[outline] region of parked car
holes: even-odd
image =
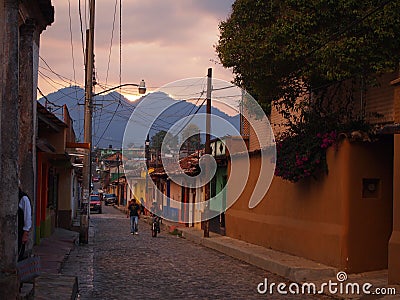
[[[95,211],[100,214],[102,213],[102,204],[99,195],[90,195],[90,211]]]
[[[117,196],[114,194],[104,194],[103,197],[105,204],[106,205],[110,205],[117,204]]]

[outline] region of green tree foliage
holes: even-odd
[[[372,128],[365,122],[363,113],[358,113],[353,107],[359,94],[372,85],[376,84],[375,80],[378,75],[397,70],[400,57],[400,1],[390,0],[362,1],[345,0],[236,0],[232,8],[232,12],[228,19],[220,23],[220,37],[216,50],[223,66],[231,68],[235,75],[235,83],[249,91],[258,101],[267,113],[272,102],[287,120],[287,131],[277,138],[277,154],[276,175],[293,182],[309,176],[315,177],[328,171],[326,160],[326,149],[335,143],[336,136],[341,133],[356,130],[367,132]],[[294,110],[298,114],[291,114]],[[296,101],[301,97],[302,101]]]
[[[279,100],[287,107],[293,106],[297,97],[305,91],[319,89],[334,82],[340,82],[351,78],[362,77],[366,84],[373,84],[373,75],[395,70],[398,65],[400,53],[400,1],[340,0],[236,0],[232,7],[232,12],[228,19],[219,24],[220,37],[215,49],[223,66],[232,69],[235,75],[235,83],[249,91],[267,112],[272,101]]]
[[[168,148],[176,148],[178,144],[178,137],[171,134],[163,130],[162,130],[158,132],[153,136],[152,137],[150,143],[151,148],[158,150],[161,150],[162,144],[166,142],[166,148],[164,149],[168,150]]]
[[[190,123],[183,130],[181,134],[181,139],[183,142],[182,147],[190,152],[193,151],[200,149],[201,143],[200,130],[198,126],[194,124]]]

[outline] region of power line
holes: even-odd
[[[53,85],[50,81],[53,81],[53,82],[62,86],[61,84],[54,81],[50,77],[48,77],[39,71],[38,72],[39,76],[41,76],[44,81],[45,81],[51,86],[59,92],[65,96],[70,98],[74,98],[70,96],[71,93],[69,94],[67,94],[62,91],[57,87]],[[79,99],[75,99],[77,100],[78,103],[79,101]],[[62,87],[66,88],[68,87],[64,86]]]
[[[113,114],[106,127],[100,137],[97,143],[96,142],[96,146],[97,146],[102,138],[109,127],[113,119],[114,118],[117,111],[119,107],[120,103],[118,103],[118,105]]]
[[[120,0],[120,7],[119,30],[119,76],[120,86],[122,81],[121,75],[122,73],[122,0]],[[105,129],[99,139],[96,145],[97,146],[100,141],[109,127],[111,123],[114,118],[117,111],[121,104],[121,93],[119,93],[119,98],[117,107],[114,112]]]
[[[59,97],[57,99],[53,99],[54,102],[57,102],[62,99],[66,97],[69,98],[71,98],[77,101],[76,105],[78,105],[79,101],[83,99],[83,97],[79,98],[77,97],[77,92],[75,88],[74,90],[69,93],[64,93],[63,91],[63,94]],[[75,94],[76,95],[75,98],[70,96],[73,94]]]
[[[87,22],[88,15],[87,6],[87,1],[85,0],[84,3],[84,15],[85,19],[84,17],[85,22],[85,26],[86,30],[88,28],[87,24],[88,20]],[[93,0],[88,0],[89,2]]]
[[[50,101],[42,92],[38,86],[37,89],[42,96],[45,100],[45,103],[48,103],[54,106],[59,108],[64,106],[60,105],[58,105]],[[47,107],[47,105],[44,106]]]
[[[78,11],[80,23],[81,40],[82,47],[83,57],[85,57],[85,51],[84,40],[83,25],[82,21],[81,4],[81,0],[79,0],[78,5]]]
[[[43,70],[51,73],[54,74],[58,77],[64,78],[63,79],[62,81],[69,84],[70,85],[75,85],[79,87],[83,87],[80,83],[58,73],[55,73],[54,71],[47,68],[43,66],[39,65],[39,68]]]
[[[153,119],[158,116],[149,114],[144,111],[139,112],[141,113],[136,114],[136,117],[138,117],[142,119],[142,120],[146,122],[146,128],[148,125],[148,123],[160,121],[168,125],[174,125],[174,123],[169,122],[162,119]],[[126,108],[131,112],[136,108],[136,106],[128,102],[123,101],[119,102],[117,98],[112,94],[108,94],[116,100],[112,102],[105,106],[103,106],[103,109],[114,104],[114,103],[118,103]],[[180,117],[182,117],[182,118],[190,115],[193,110],[196,106],[201,97],[200,96],[195,105],[187,101],[187,105],[189,108],[192,104],[192,108],[191,110],[188,114],[186,113]],[[180,100],[179,102],[175,102],[178,103],[186,100]],[[162,108],[166,108],[168,107],[160,106]],[[169,128],[164,126],[168,131]],[[157,124],[157,126],[161,126],[163,125]],[[146,115],[149,119],[145,118]]]
[[[185,125],[181,127],[181,129],[174,135],[177,136],[183,131],[183,130],[191,121],[193,118],[199,111],[206,101],[207,99],[206,97],[201,104],[194,113],[195,114],[192,114],[190,118],[186,123]]]
[[[75,63],[74,54],[73,39],[72,28],[71,9],[71,5],[70,0],[68,0],[68,8],[69,22],[70,40],[71,48],[72,62],[73,74],[74,82],[76,82],[76,78]],[[78,98],[76,86],[75,85],[74,91],[75,89],[75,96],[76,100]],[[80,128],[80,121],[78,121],[79,125]]]
[[[41,75],[44,80],[48,83],[54,88],[57,90],[59,90],[59,87],[57,87],[50,83],[50,81],[64,88],[69,87],[65,85],[58,82],[54,80],[50,77],[46,75],[39,70],[38,71],[39,75]],[[45,79],[46,77],[47,79],[47,80]]]
[[[69,22],[70,40],[71,47],[72,63],[73,72],[74,82],[76,82],[75,64],[74,54],[73,39],[72,28],[71,11],[71,7],[70,0],[68,0],[68,6]]]
[[[109,71],[110,61],[112,49],[113,40],[115,24],[116,17],[117,5],[118,0],[115,0],[114,12],[113,19],[111,35],[111,38],[109,52],[107,68],[106,74],[106,78],[105,81],[107,85]]]
[[[80,85],[81,84],[79,84],[73,80],[69,79],[66,77],[61,75],[53,70],[47,62],[39,55],[39,57],[44,63],[48,68],[47,70],[54,74],[62,81],[70,85],[72,83]],[[46,70],[46,68],[43,68],[41,65],[40,67]]]

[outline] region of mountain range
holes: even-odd
[[[101,148],[120,148],[122,144],[125,128],[131,115],[137,106],[141,109],[140,103],[143,101],[144,97],[133,102],[128,100],[122,95],[115,91],[104,95],[93,97],[93,121],[92,125],[93,139],[93,146]],[[172,125],[190,115],[197,114],[206,113],[206,109],[205,104],[200,108],[193,103],[185,101],[178,101],[161,92],[156,92],[145,96],[147,98],[145,104],[160,101],[163,105],[167,107],[160,115],[156,116],[152,115],[148,112],[134,115],[139,118],[133,122],[151,124],[150,138],[160,130],[166,130],[170,129]],[[82,88],[75,86],[70,86],[49,94],[39,99],[39,102],[44,105],[58,117],[62,120],[62,115],[60,106],[66,105],[73,121],[74,130],[78,141],[83,141],[84,115],[84,105],[85,93]],[[230,116],[215,107],[212,107],[212,114],[222,118],[231,124],[235,128],[239,131],[240,121],[240,115]],[[197,126],[201,128],[204,122],[195,118],[192,123],[198,123]]]

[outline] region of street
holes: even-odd
[[[152,238],[150,226],[143,221],[143,216],[139,221],[139,235],[130,235],[129,220],[123,213],[111,206],[103,206],[103,214],[91,214],[90,240],[88,245],[77,246],[71,253],[62,270],[62,274],[78,276],[80,299],[266,299],[306,299],[331,299],[327,296],[293,295],[282,296],[275,293],[271,295],[258,295],[256,286],[266,278],[271,282],[278,283],[282,282],[289,283],[286,279],[230,257],[163,231],[157,238]]]

